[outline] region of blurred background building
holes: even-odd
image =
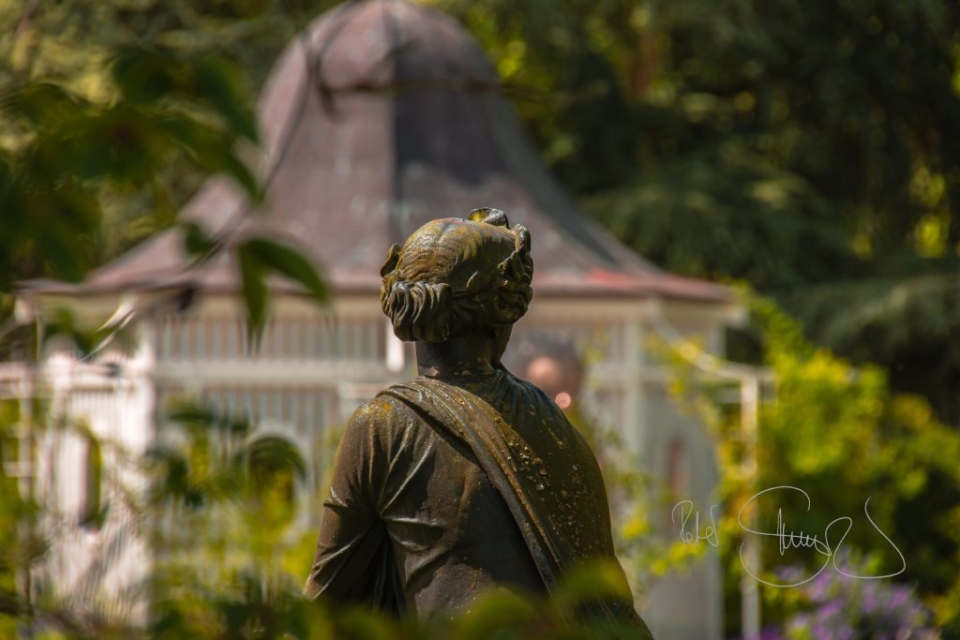
[[[5,365],[3,384],[14,395],[34,383],[48,387],[57,411],[87,424],[92,434],[121,444],[132,454],[142,454],[162,436],[159,427],[168,398],[189,396],[222,413],[248,416],[257,426],[252,438],[277,435],[295,444],[312,463],[304,502],[315,501],[327,461],[322,435],[344,424],[354,409],[387,385],[415,375],[413,350],[395,338],[378,305],[379,269],[389,247],[432,218],[464,215],[478,206],[495,206],[532,232],[535,300],[517,328],[506,360],[515,373],[542,386],[565,408],[578,401],[599,423],[614,427],[648,472],[674,494],[708,506],[716,480],[713,443],[696,420],[680,415],[667,395],[667,372],[650,339],[665,323],[713,354],[722,354],[724,329],[742,314],[726,287],[665,272],[627,249],[583,213],[543,165],[524,134],[496,74],[482,52],[457,24],[435,12],[404,2],[369,1],[344,5],[319,18],[282,53],[263,90],[258,113],[264,140],[258,159],[266,200],[255,204],[227,178],[211,178],[184,208],[181,217],[226,242],[256,234],[275,236],[300,248],[320,265],[334,296],[330,309],[320,311],[297,286],[282,279],[271,280],[272,312],[257,351],[249,349],[237,268],[227,251],[200,265],[185,250],[182,228],[165,232],[98,270],[79,286],[34,281],[23,290],[23,299],[41,316],[65,304],[90,317],[111,317],[124,336],[89,359],[54,350],[33,374],[25,366]],[[131,525],[118,510],[95,526],[90,523],[100,504],[101,480],[91,469],[111,468],[94,439],[53,432],[37,441],[34,460],[21,460],[20,475],[60,512],[77,516],[64,522],[44,576],[64,593],[94,589],[121,600],[126,587],[148,572],[150,552],[144,541],[125,537]],[[711,555],[687,575],[668,575],[648,590],[645,615],[658,638],[700,640],[722,637],[721,571],[718,557]],[[297,527],[315,528],[314,513],[307,509]],[[112,544],[114,561],[108,567],[97,560]],[[650,520],[669,525],[669,514]]]

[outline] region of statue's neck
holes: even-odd
[[[442,343],[433,343],[422,341],[416,342],[416,349],[419,374],[445,381],[477,377],[494,373],[499,367],[499,354],[494,358],[495,341],[487,336],[474,334],[466,336],[459,336]]]

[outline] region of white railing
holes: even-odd
[[[340,361],[383,362],[386,354],[386,338],[383,318],[364,316],[351,317],[281,316],[270,320],[264,330],[257,351],[251,350],[247,337],[246,324],[242,317],[231,315],[203,315],[190,317],[169,316],[157,319],[156,336],[156,351],[159,361],[215,361],[247,359],[297,361]]]

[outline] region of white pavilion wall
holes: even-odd
[[[77,360],[69,349],[53,347],[39,373],[49,390],[49,414],[46,427],[36,444],[34,477],[36,497],[46,507],[40,525],[51,539],[46,561],[33,575],[36,594],[50,593],[87,613],[133,624],[142,624],[146,619],[145,582],[150,573],[151,557],[145,538],[140,535],[139,513],[127,496],[140,494],[148,488],[137,463],[153,440],[154,391],[152,381],[153,355],[147,343],[132,353],[108,348],[94,361]]]

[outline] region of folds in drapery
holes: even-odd
[[[616,563],[611,536],[609,509],[601,474],[594,455],[585,441],[556,406],[538,388],[499,371],[496,376],[462,387],[450,385],[431,378],[422,377],[408,383],[392,386],[381,394],[401,400],[434,428],[443,430],[469,446],[493,485],[503,497],[519,528],[548,590],[554,589],[566,571],[587,561],[604,559]],[[634,610],[632,602],[625,599],[600,599],[588,607],[590,614],[599,614],[613,622],[636,625],[639,636],[650,632]]]

